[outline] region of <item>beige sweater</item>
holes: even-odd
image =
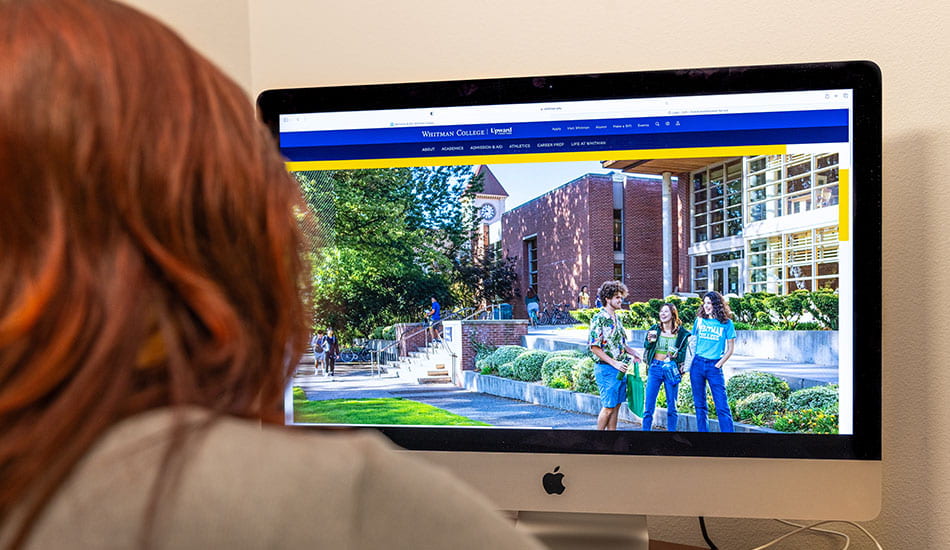
[[[259,426],[251,422],[230,418],[221,420],[191,448],[180,484],[163,504],[163,512],[155,530],[153,549],[250,549],[261,548],[314,549],[541,549],[540,545],[493,511],[488,502],[446,473],[395,451],[381,436],[369,433],[318,433]],[[85,459],[52,501],[28,541],[27,548],[136,549],[152,480],[160,460],[172,412],[165,410],[137,416],[113,428]]]

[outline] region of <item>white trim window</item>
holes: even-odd
[[[752,223],[782,216],[788,216],[838,204],[838,168],[839,158],[837,152],[817,155],[802,154],[747,157],[745,161],[747,189],[746,201],[748,214],[747,223]]]
[[[711,165],[700,171],[692,173],[692,185],[691,199],[692,203],[693,241],[695,243],[727,237],[741,236],[743,231],[742,201],[743,159],[734,159],[724,163]]]
[[[837,226],[831,226],[753,239],[748,242],[749,291],[758,292],[766,292],[778,294],[787,294],[799,289],[814,290],[821,288],[837,289],[839,274],[838,253],[839,247]]]

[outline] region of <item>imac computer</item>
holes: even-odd
[[[267,90],[257,104],[308,201],[298,215],[312,235],[314,329],[334,328],[341,357],[318,342],[314,370],[300,369],[287,393],[287,422],[302,429],[377,429],[401,447],[453,472],[544,538],[593,542],[605,522],[645,528],[645,515],[867,520],[876,516],[881,502],[881,93],[879,69],[871,62],[828,63],[486,79]],[[692,330],[707,292],[721,294],[733,313],[725,337],[734,352],[722,366],[718,385],[687,371],[678,385],[667,379],[650,382],[644,362],[623,379],[627,391],[616,430],[597,430],[597,416],[605,405],[588,345],[597,337],[598,288],[609,280],[621,280],[629,290],[618,312],[628,345],[641,351],[657,334],[649,329],[666,302],[675,304],[684,330]]]

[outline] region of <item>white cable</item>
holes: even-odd
[[[845,533],[837,531],[818,528],[812,528],[811,531],[843,537],[844,539],[844,546],[839,550],[848,550],[850,547],[850,537]],[[774,520],[786,525],[798,528],[804,527],[804,526],[790,521],[779,519]]]
[[[864,528],[856,523],[850,521],[834,520],[824,520],[800,527],[751,550],[763,550],[791,536],[799,533],[803,531],[814,530],[816,527],[830,523],[842,523],[850,525],[859,529],[873,542],[878,550],[884,550],[874,536]],[[846,543],[849,544],[850,538]]]

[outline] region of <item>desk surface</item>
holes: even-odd
[[[702,547],[691,546],[673,543],[663,541],[651,540],[649,546],[649,550],[709,550]]]

